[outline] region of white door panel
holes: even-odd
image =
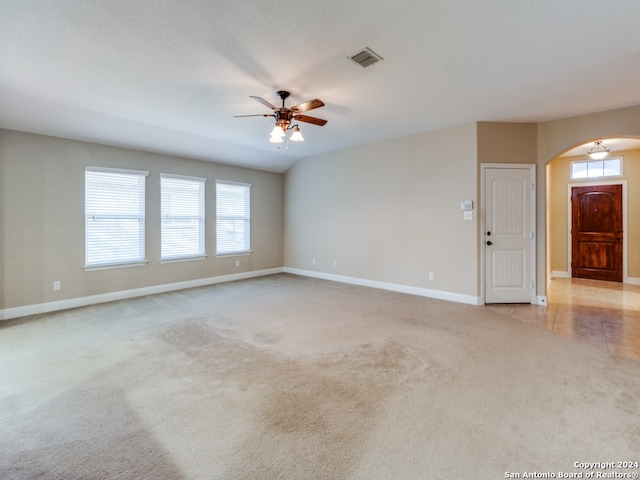
[[[485,256],[485,303],[531,303],[533,291],[533,268],[532,264],[533,238],[533,168],[524,164],[522,167],[487,167],[484,172],[485,212],[484,252]]]

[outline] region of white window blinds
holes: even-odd
[[[216,254],[237,254],[250,252],[250,184],[216,181]]]
[[[205,219],[205,178],[189,177],[161,174],[161,259],[166,260],[193,257],[201,257],[205,255],[204,227]]]
[[[145,262],[145,179],[149,172],[93,167],[86,167],[85,172],[85,266],[90,267],[140,263]]]

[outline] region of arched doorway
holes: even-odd
[[[618,280],[627,283],[640,283],[640,249],[632,247],[640,244],[640,217],[638,213],[640,202],[640,138],[609,138],[601,139],[610,152],[604,159],[594,161],[586,153],[593,144],[593,140],[569,149],[551,160],[546,166],[546,176],[547,274],[548,278],[573,278],[582,276],[575,267],[580,267],[579,262],[575,262],[578,235],[572,235],[572,231],[575,227],[575,212],[572,213],[571,198],[572,191],[579,187],[587,190],[596,186],[620,185],[621,228],[614,227],[620,243],[621,265],[622,271]],[[595,241],[584,244],[580,255],[594,257],[586,259],[586,263],[600,261],[607,263],[614,261],[604,256],[615,253],[607,246],[597,245]],[[614,161],[618,161],[619,171],[607,171],[602,167]]]
[[[547,298],[549,307],[546,328],[556,333],[589,342],[615,355],[640,360],[640,138],[610,139],[603,139],[606,145],[612,145],[607,159],[620,158],[620,174],[606,176],[587,171],[575,175],[590,159],[585,152],[593,143],[593,139],[570,149],[555,157],[546,166],[546,213],[547,255],[546,263],[548,278]],[[623,222],[622,232],[624,243],[622,278],[618,281],[583,279],[576,275],[573,249],[577,247],[574,236],[575,224],[572,217],[575,199],[573,194],[578,188],[588,192],[601,185],[607,188],[612,185],[620,185],[623,192],[622,204]]]

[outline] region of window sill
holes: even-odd
[[[181,257],[177,257],[161,259],[159,261],[160,264],[166,264],[183,262],[194,261],[205,260],[207,257],[207,255],[198,255],[200,256]]]
[[[136,267],[145,266],[148,262],[146,259],[140,262],[122,263],[113,264],[93,265],[86,265],[82,267],[85,271],[92,271],[113,269],[122,268]]]
[[[222,258],[240,256],[248,256],[252,254],[252,251],[244,251],[242,252],[218,253],[216,254],[216,258]]]

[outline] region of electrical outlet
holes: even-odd
[[[54,281],[53,284],[53,290],[56,291],[62,290],[61,289],[61,281]]]
[[[236,267],[239,267],[240,265],[240,260],[236,260]]]
[[[316,259],[314,258],[312,258],[311,263],[311,265],[316,265]]]
[[[429,279],[430,281],[434,281],[435,277],[435,276],[434,272],[429,272]]]
[[[337,268],[337,261],[334,260],[333,263],[333,267],[336,268]]]

